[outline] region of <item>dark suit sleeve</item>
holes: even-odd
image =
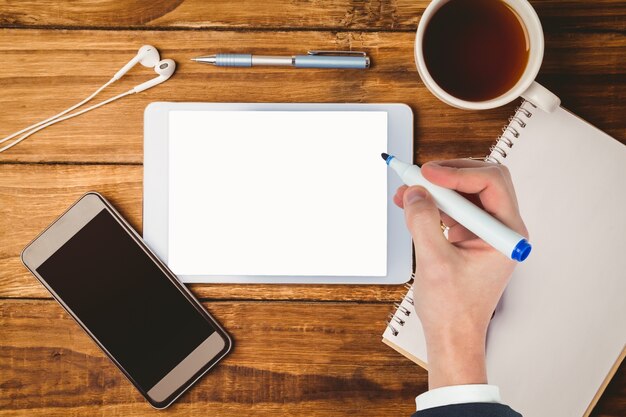
[[[413,414],[412,417],[522,417],[521,415],[506,405],[495,403],[468,403],[464,404],[459,404],[436,407],[419,411]]]

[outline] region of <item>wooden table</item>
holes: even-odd
[[[144,106],[153,101],[249,102],[404,102],[415,111],[416,161],[484,155],[517,103],[484,112],[459,111],[440,103],[423,87],[413,63],[413,34],[427,0],[364,1],[352,0],[319,1],[253,0],[109,1],[0,0],[0,135],[6,135],[70,106],[105,82],[145,44],[155,45],[164,57],[176,59],[179,68],[173,78],[158,87],[125,99],[39,133],[0,157],[0,415],[63,416],[163,414],[153,410],[21,264],[18,256],[23,247],[82,193],[95,189],[110,199],[137,229],[141,229],[142,175],[142,118]],[[192,290],[233,335],[236,342],[234,352],[168,410],[170,414],[230,416],[322,415],[405,416],[414,411],[414,396],[427,389],[427,373],[380,342],[386,315],[405,290],[400,286],[291,286],[193,285]],[[539,80],[562,98],[564,105],[618,139],[626,141],[626,2],[608,0],[580,1],[544,0],[533,2],[544,25],[547,49]],[[309,49],[367,50],[374,65],[367,71],[294,70],[269,68],[223,69],[191,63],[188,58],[213,51],[251,51],[262,54],[289,54]],[[622,366],[595,408],[594,416],[626,416],[626,369]],[[150,70],[138,66],[101,96],[110,97],[155,76]]]

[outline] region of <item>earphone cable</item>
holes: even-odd
[[[0,140],[0,144],[1,144],[21,134],[29,131],[49,122],[59,118],[92,100],[98,94],[107,87],[117,80],[113,79],[110,80],[99,88],[93,93],[89,96],[80,102],[57,114],[37,123],[27,127],[4,138]]]
[[[31,130],[27,133],[4,147],[0,148],[0,154],[18,144],[33,134],[49,126],[80,115],[126,96],[136,92],[132,89],[125,92],[84,109],[74,113],[58,118],[51,120],[44,124],[39,123],[37,128]],[[63,114],[67,114],[66,110]],[[2,143],[7,139],[3,139]],[[79,106],[75,106],[75,108]]]

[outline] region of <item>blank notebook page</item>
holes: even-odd
[[[526,103],[532,114],[503,163],[511,170],[522,216],[530,233],[533,251],[526,261],[518,265],[490,327],[487,356],[490,381],[503,387],[503,400],[519,410],[526,417],[581,417],[624,348],[626,334],[626,147],[561,107],[551,114],[535,109]]]
[[[532,117],[517,113],[527,125],[523,128],[511,123],[520,133],[511,149],[500,143],[507,152],[505,160],[496,153],[492,154],[510,169],[523,218],[529,230],[533,249],[526,261],[518,264],[490,325],[487,341],[487,362],[489,382],[499,386],[503,401],[527,417],[582,417],[623,353],[626,337],[626,147],[562,108],[550,114],[534,109],[529,102],[523,107],[532,111]],[[404,326],[391,322],[400,332],[396,337],[388,327],[382,340],[419,364],[427,361],[423,332],[412,306],[405,300],[402,305],[412,312],[408,318],[400,311],[395,314],[406,322]]]
[[[387,113],[351,111],[320,112],[304,111],[172,111],[170,115],[169,239],[168,264],[175,274],[183,275],[385,276],[387,261],[387,171],[379,156],[387,147]]]

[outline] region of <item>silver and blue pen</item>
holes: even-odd
[[[288,56],[274,56],[243,54],[219,54],[192,58],[191,60],[196,62],[226,67],[278,66],[288,66],[298,68],[352,69],[367,69],[370,65],[370,59],[365,52],[349,51],[308,51],[307,54]]]

